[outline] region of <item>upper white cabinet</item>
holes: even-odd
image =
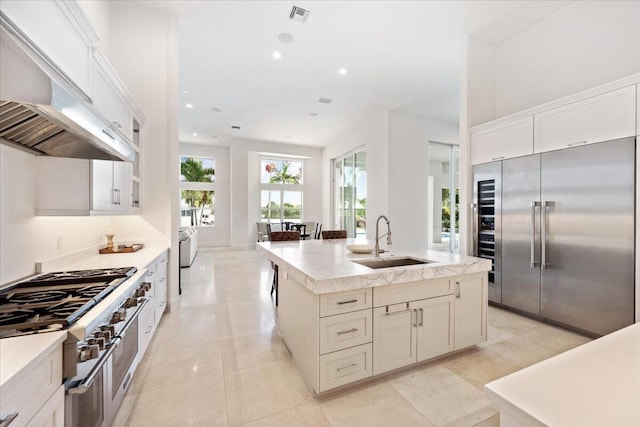
[[[501,124],[486,130],[472,131],[471,136],[471,160],[472,164],[479,164],[509,158],[532,154],[534,145],[533,136],[533,116],[529,116],[518,120]]]
[[[124,162],[97,160],[91,160],[91,190],[92,210],[97,211],[122,212],[129,212],[132,207],[132,201],[131,176],[132,164],[128,162]]]
[[[52,69],[56,71],[61,79],[89,98],[91,97],[92,87],[91,81],[92,53],[93,44],[97,38],[87,25],[81,25],[86,22],[78,6],[73,2],[32,0],[28,1],[2,1],[2,11],[16,28],[24,42],[30,45],[34,53]]]
[[[134,200],[132,186],[132,162],[119,162],[51,157],[36,157],[37,166],[36,171],[36,215],[49,216],[76,216],[129,214],[138,213],[138,209],[134,205]]]
[[[600,142],[636,135],[636,89],[634,85],[595,96],[536,114],[534,118],[535,127],[534,132],[534,148],[536,153],[550,151],[578,145]]]
[[[123,98],[120,91],[114,83],[115,80],[106,60],[102,59],[101,55],[97,54],[94,66],[93,87],[93,103],[95,108],[106,120],[110,125],[112,129],[122,134],[128,141],[132,142],[132,121],[133,115],[131,110],[126,102]]]

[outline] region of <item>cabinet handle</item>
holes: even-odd
[[[4,415],[0,415],[0,427],[7,427],[18,417],[19,413],[20,412],[15,412],[10,414]]]
[[[473,256],[478,256],[478,245],[479,247],[478,238],[479,240],[478,233],[478,220],[479,222],[478,213],[478,206],[476,203],[472,203],[471,205],[473,212],[472,220],[473,222],[472,233],[473,231],[473,240],[472,238],[473,246]]]
[[[358,364],[354,362],[348,365],[337,368],[337,371],[340,372],[341,370],[348,369],[354,367],[358,365]]]
[[[420,319],[419,322],[419,326],[423,326],[423,317],[424,313],[423,308],[419,308]]]
[[[389,313],[388,311],[385,314],[385,316],[390,316],[405,313],[410,311],[414,311],[411,309],[405,309],[405,310],[394,312]],[[387,309],[388,310],[388,306]],[[412,318],[413,320],[413,317]]]
[[[456,288],[455,289],[455,297],[459,299],[460,297],[460,283],[461,282],[457,281],[455,283]]]
[[[577,141],[579,142],[570,143],[566,146],[570,147],[580,145],[586,144],[588,142],[586,141]]]
[[[117,204],[117,189],[113,188],[115,189],[112,189],[112,204]]]
[[[417,310],[415,309],[413,309],[412,317],[413,321],[413,326],[416,327],[418,326],[418,317]]]
[[[349,300],[343,301],[339,301],[338,300],[337,305],[342,305],[347,304],[354,303],[358,302],[358,299],[353,299]]]
[[[540,207],[541,203],[538,201],[531,201],[531,219],[530,242],[530,267],[534,269],[537,265],[535,258],[535,243],[536,229],[535,225],[536,215],[536,207]]]
[[[145,331],[145,334],[149,334],[151,331],[153,327],[153,325],[149,325]]]
[[[112,124],[119,129],[123,128],[122,127],[122,126],[119,122],[115,121],[112,121]]]
[[[495,160],[500,160],[504,159],[504,156],[500,156],[498,157],[494,157],[490,160],[497,161]]]
[[[108,137],[113,140],[115,140],[115,137],[109,133],[106,129],[103,129],[102,132],[104,134]]]
[[[358,328],[352,328],[352,329],[341,331],[339,331],[338,330],[337,335],[341,335],[358,331]]]

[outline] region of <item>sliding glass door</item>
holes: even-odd
[[[459,253],[459,146],[455,145],[429,141],[429,204],[429,248],[454,253]]]
[[[349,154],[334,161],[334,227],[338,229],[346,229],[348,237],[366,236],[366,181],[367,177],[366,168],[366,153],[364,150]]]

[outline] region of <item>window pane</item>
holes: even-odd
[[[302,169],[302,161],[293,161],[281,159],[262,159],[261,164],[261,183],[290,184],[303,184]]]
[[[283,221],[301,222],[302,214],[302,192],[283,191]]]
[[[366,152],[362,151],[355,154],[355,198],[354,202],[355,216],[355,236],[366,236],[366,208],[367,186],[366,157]]]
[[[281,223],[281,202],[280,191],[275,191],[263,190],[261,193],[261,220],[274,223]]]
[[[215,214],[214,205],[214,191],[206,190],[181,190],[181,226],[213,226]]]
[[[181,180],[183,182],[215,182],[215,160],[211,158],[200,157],[180,156]]]

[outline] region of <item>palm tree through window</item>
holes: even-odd
[[[213,226],[215,221],[214,199],[215,197],[215,159],[200,157],[180,156],[181,185],[181,226]]]
[[[302,169],[303,165],[302,161],[296,160],[269,158],[263,158],[261,162],[261,221],[273,223],[287,222],[300,222],[302,218],[303,174]]]

